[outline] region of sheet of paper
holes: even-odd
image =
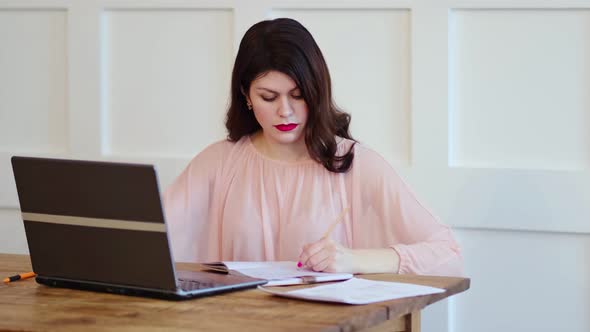
[[[283,261],[253,261],[255,262],[249,261],[225,261],[221,263],[223,263],[227,268],[232,270],[241,271],[247,269],[261,269],[268,268],[266,269],[283,268],[296,267],[297,262]]]
[[[201,263],[200,265],[206,269],[209,269],[219,271],[226,271],[230,270],[241,271],[247,269],[272,269],[278,267],[289,267],[298,263],[286,261],[219,261],[217,262],[213,262]]]
[[[333,273],[317,272],[307,269],[302,269],[297,267],[297,262],[289,261],[252,262],[242,261],[226,261],[222,262],[216,262],[202,263],[201,266],[209,270],[226,272],[230,270],[236,271],[243,275],[268,280],[267,286],[293,285],[298,284],[342,280],[350,279],[354,275],[347,273]]]
[[[258,288],[268,293],[286,297],[319,301],[344,303],[349,304],[365,304],[390,300],[407,297],[431,294],[444,292],[444,289],[437,288],[412,284],[380,281],[375,281],[357,278],[353,278],[346,281],[328,285],[290,291],[280,291],[272,290],[260,285]]]
[[[336,280],[343,280],[352,278],[352,274],[344,273],[336,273],[316,272],[311,270],[298,268],[296,262],[282,261],[275,262],[224,262],[229,269],[235,270],[245,275],[257,278],[272,280],[278,280],[299,277],[317,277],[317,281]]]

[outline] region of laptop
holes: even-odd
[[[230,274],[176,270],[171,253],[164,215],[161,203],[156,172],[152,165],[26,157],[15,156],[11,159],[33,270],[37,274],[36,281],[42,285],[169,299],[185,299],[241,289],[253,288],[267,282],[265,280]]]

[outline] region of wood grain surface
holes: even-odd
[[[161,331],[165,330],[218,331],[358,331],[362,330],[377,331],[419,331],[419,312],[427,305],[468,289],[470,280],[465,278],[437,277],[387,274],[361,275],[366,279],[414,283],[447,289],[445,293],[408,298],[359,306],[305,301],[278,297],[253,289],[194,299],[181,302],[48,287],[41,285],[30,279],[0,285],[0,330],[15,331],[45,331],[49,330],[70,331],[104,331],[108,330],[127,331]],[[28,255],[0,254],[0,277],[31,271],[31,264]],[[197,264],[181,264],[177,266],[183,269],[198,270]]]

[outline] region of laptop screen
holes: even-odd
[[[41,276],[175,291],[176,283],[160,199],[157,178],[153,166],[132,164],[22,157],[12,157],[12,163],[33,269]]]

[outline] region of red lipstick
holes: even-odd
[[[279,130],[282,131],[290,131],[295,129],[298,125],[298,124],[291,123],[289,124],[282,124],[274,126]]]

